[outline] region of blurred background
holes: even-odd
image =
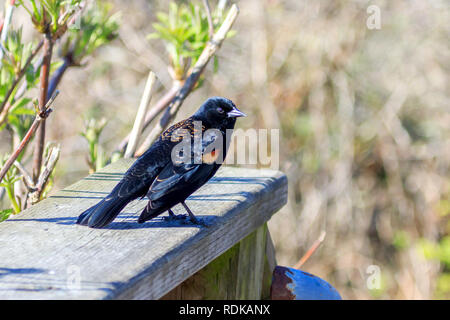
[[[218,53],[218,69],[211,62],[207,67],[202,85],[186,99],[175,120],[187,117],[208,97],[218,95],[231,98],[248,117],[237,123],[242,128],[280,128],[280,170],[287,174],[289,181],[289,203],[270,220],[269,227],[276,248],[278,264],[292,267],[325,230],[324,242],[301,268],[331,282],[345,299],[450,299],[450,161],[449,2],[444,0],[424,1],[246,0],[237,2],[240,13],[233,27],[235,35],[225,41]],[[148,39],[159,11],[168,12],[169,1],[132,0],[124,1],[110,1],[114,12],[120,12],[120,26],[117,39],[98,49],[82,67],[68,69],[59,87],[61,92],[47,126],[48,139],[61,143],[61,155],[56,170],[52,192],[71,184],[89,173],[87,161],[88,144],[81,135],[87,119],[107,119],[100,137],[100,148],[109,155],[131,130],[149,70],[154,70],[158,79],[153,103],[171,87],[172,81],[167,67],[169,59],[161,39]],[[1,131],[0,151],[8,150],[8,131]],[[28,20],[17,10],[15,23],[27,30]],[[217,1],[210,0],[210,6],[217,7]],[[30,27],[27,37],[35,35]]]

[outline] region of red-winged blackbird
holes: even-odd
[[[226,155],[230,140],[226,136],[227,131],[234,128],[237,117],[245,116],[245,114],[238,110],[231,100],[220,97],[215,97],[207,100],[194,115],[172,126],[165,131],[161,135],[142,156],[141,155],[126,172],[123,178],[107,196],[97,204],[83,212],[77,220],[77,224],[85,225],[95,228],[101,228],[109,224],[130,201],[147,196],[150,200],[137,221],[142,223],[155,217],[166,211],[174,218],[171,208],[180,203],[184,206],[192,222],[201,224],[186,205],[185,200],[194,192],[208,181],[217,171]],[[200,135],[201,139],[195,139]]]

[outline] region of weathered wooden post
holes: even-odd
[[[83,179],[30,208],[0,224],[0,299],[248,299],[267,298],[275,262],[273,247],[266,223],[287,201],[287,177],[278,171],[223,167],[211,181],[191,196],[187,201],[191,209],[211,226],[200,227],[180,222],[167,222],[160,217],[140,225],[136,222],[137,216],[146,204],[146,200],[136,200],[127,206],[116,220],[104,229],[92,229],[74,224],[79,213],[95,203],[112,189],[133,160],[121,160]],[[175,214],[183,213],[183,207],[175,207]]]

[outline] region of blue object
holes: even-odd
[[[341,300],[342,298],[336,289],[324,280],[316,276],[306,272],[292,268],[277,266],[274,270],[272,279],[271,294],[271,298],[275,300]]]

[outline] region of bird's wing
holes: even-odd
[[[132,166],[128,169],[123,178],[113,190],[110,195],[115,197],[126,198],[131,197],[135,198],[145,195],[149,187],[155,178],[164,167],[170,160],[170,148],[162,143],[159,142],[153,146],[147,151],[152,151],[145,154],[134,162]]]
[[[121,180],[107,196],[99,203],[82,213],[77,220],[77,224],[87,225],[91,227],[100,228],[105,226],[111,222],[129,202],[139,197],[144,197],[155,179],[171,160],[171,152],[173,148],[181,139],[177,133],[177,129],[187,128],[190,133],[194,127],[192,119],[187,119],[172,126],[163,133],[141,157],[139,157],[127,171]]]
[[[135,198],[141,196],[145,196],[150,186],[157,176],[171,160],[171,152],[174,146],[182,140],[183,136],[183,131],[180,130],[184,128],[188,132],[194,132],[194,123],[192,119],[188,118],[169,127],[149,149],[140,157],[136,160],[132,166],[128,169],[120,183],[115,188],[114,196],[123,197],[129,197],[134,194]]]
[[[180,163],[172,161],[168,162],[158,175],[150,187],[147,195],[152,202],[170,194],[180,191],[185,191],[186,188],[193,189],[192,192],[196,190],[196,186],[200,186],[209,180],[217,170],[219,166],[215,161],[221,152],[217,146],[223,146],[222,142],[216,144],[219,134],[213,132],[204,135],[201,144],[195,145],[191,148],[191,161],[184,163]],[[194,161],[200,157],[200,161],[197,163]]]

